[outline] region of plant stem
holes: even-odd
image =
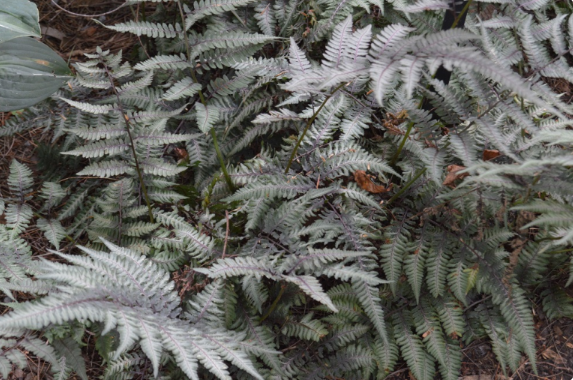
[[[410,122],[410,123],[404,136],[400,143],[400,144],[397,150],[393,156],[390,163],[390,166],[394,166],[396,163],[404,146],[406,141],[409,136],[414,125],[414,122]]]
[[[411,122],[404,137],[402,140],[398,149],[392,158],[390,165],[394,166],[405,144],[407,138],[408,138],[413,126]],[[455,29],[458,24],[468,10],[473,0],[469,0],[464,7],[460,13],[456,18],[449,29]],[[418,107],[419,109],[423,106],[425,99],[424,95]],[[431,77],[435,78],[436,74]]]
[[[301,135],[291,154],[289,161],[285,170],[285,174],[287,174],[289,170],[296,155],[296,153],[310,127],[328,100],[339,90],[348,83],[343,83],[336,87],[334,91],[326,97],[320,106],[309,120],[306,125],[306,126]]]
[[[214,128],[211,128],[210,132],[212,137],[214,146],[222,172],[228,187],[231,192],[235,192],[235,188],[233,183],[227,171],[224,160],[223,156],[219,148],[219,146],[217,142],[216,132]]]
[[[213,139],[213,143],[220,166],[222,172],[226,183],[230,191],[233,192],[235,191],[235,187],[229,175],[225,165],[225,161],[217,141],[215,128],[211,128],[210,133]],[[190,47],[187,33],[183,30],[184,40],[185,44],[187,53],[187,59],[189,60],[191,56],[190,51]],[[181,21],[184,26],[185,23],[185,19],[183,10],[180,2],[177,2],[181,17]],[[203,93],[201,89],[198,92],[201,103],[207,108],[207,103]],[[189,68],[190,74],[194,82],[195,83],[199,84],[196,76],[194,70],[191,68]],[[235,14],[237,17],[239,16]]]
[[[426,172],[426,168],[423,168],[411,179],[394,195],[386,202],[386,206],[392,203],[393,202],[405,192],[420,176]]]
[[[473,1],[474,0],[469,0],[464,7],[458,16],[453,23],[450,29],[452,29],[456,28],[456,27],[462,18],[464,14],[468,11],[469,7]]]
[[[261,323],[268,318],[268,317],[276,308],[278,304],[278,303],[283,295],[286,287],[286,285],[282,285],[278,295],[269,308],[265,314],[260,318],[259,323]]]
[[[142,173],[135,148],[135,144],[131,132],[131,128],[129,120],[130,120],[124,110],[117,90],[113,81],[113,77],[109,71],[107,65],[102,61],[113,91],[116,96],[118,106],[126,125],[126,129],[130,143],[131,150],[134,160],[136,169],[146,205],[147,205],[149,218],[151,223],[154,223],[154,220],[151,206],[147,190],[144,182]]]

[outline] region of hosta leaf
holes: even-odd
[[[0,43],[16,38],[26,36],[41,37],[41,32],[39,22],[39,15],[38,10],[35,4],[28,0],[3,0],[0,9]]]
[[[20,37],[0,44],[0,112],[15,110],[31,106],[48,97],[70,78],[70,72],[64,60],[45,45],[29,37]]]

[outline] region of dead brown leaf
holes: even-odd
[[[373,183],[369,175],[367,175],[365,171],[361,170],[357,170],[354,174],[354,178],[360,188],[367,191],[371,193],[380,193],[389,192],[392,188],[394,184],[390,184],[387,188],[383,186],[377,185]]]
[[[41,31],[42,35],[47,36],[49,36],[57,39],[61,41],[62,40],[66,37],[66,34],[57,29],[43,25],[41,25]]]
[[[425,338],[433,332],[433,328],[431,328],[431,329],[425,332],[422,336],[422,338]]]
[[[396,114],[386,113],[386,117],[383,122],[383,125],[387,130],[390,134],[397,135],[403,135],[406,133],[397,127],[407,119],[408,115],[407,110],[403,110]]]
[[[189,155],[186,149],[177,147],[174,149],[174,153],[177,158],[178,159],[180,160],[189,158]]]
[[[487,150],[487,149],[483,151],[483,160],[486,161],[493,159],[500,156],[501,155],[499,151],[500,150]]]
[[[97,29],[96,27],[92,26],[91,26],[86,29],[85,29],[84,33],[88,36],[90,37],[94,35],[96,33]]]
[[[517,230],[521,230],[524,225],[528,224],[536,219],[536,217],[535,213],[529,211],[525,211],[521,210],[523,211],[519,211],[515,222],[515,226]]]
[[[490,375],[468,375],[470,376],[464,376],[460,378],[463,380],[494,380],[494,376]]]
[[[557,353],[550,348],[546,348],[541,354],[545,359],[551,360],[555,363],[553,364],[561,365],[565,364],[565,361],[562,356]]]
[[[448,173],[443,183],[443,185],[455,188],[455,186],[454,182],[459,179],[462,179],[470,175],[468,174],[470,173],[464,173],[458,174],[458,171],[459,172],[466,169],[466,167],[458,165],[449,165],[447,168]]]

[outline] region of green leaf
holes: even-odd
[[[77,342],[73,339],[68,337],[67,338],[55,340],[53,343],[53,347],[58,354],[66,359],[65,362],[66,366],[72,369],[82,380],[86,380],[88,379],[86,371],[85,364],[83,357],[81,356],[81,352]]]
[[[70,78],[70,72],[65,61],[45,45],[31,38],[22,37],[0,44],[0,112],[9,111],[29,107],[48,97]]]
[[[27,0],[3,0],[0,6],[0,43],[16,38],[27,36],[41,37],[41,32],[39,22],[39,15],[38,10],[35,4]]]

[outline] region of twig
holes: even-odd
[[[123,3],[123,4],[116,8],[110,11],[98,14],[90,15],[76,13],[68,10],[60,6],[55,0],[51,0],[52,4],[54,5],[61,10],[71,15],[79,17],[93,18],[107,15],[113,13],[122,8],[128,5],[128,2]]]

